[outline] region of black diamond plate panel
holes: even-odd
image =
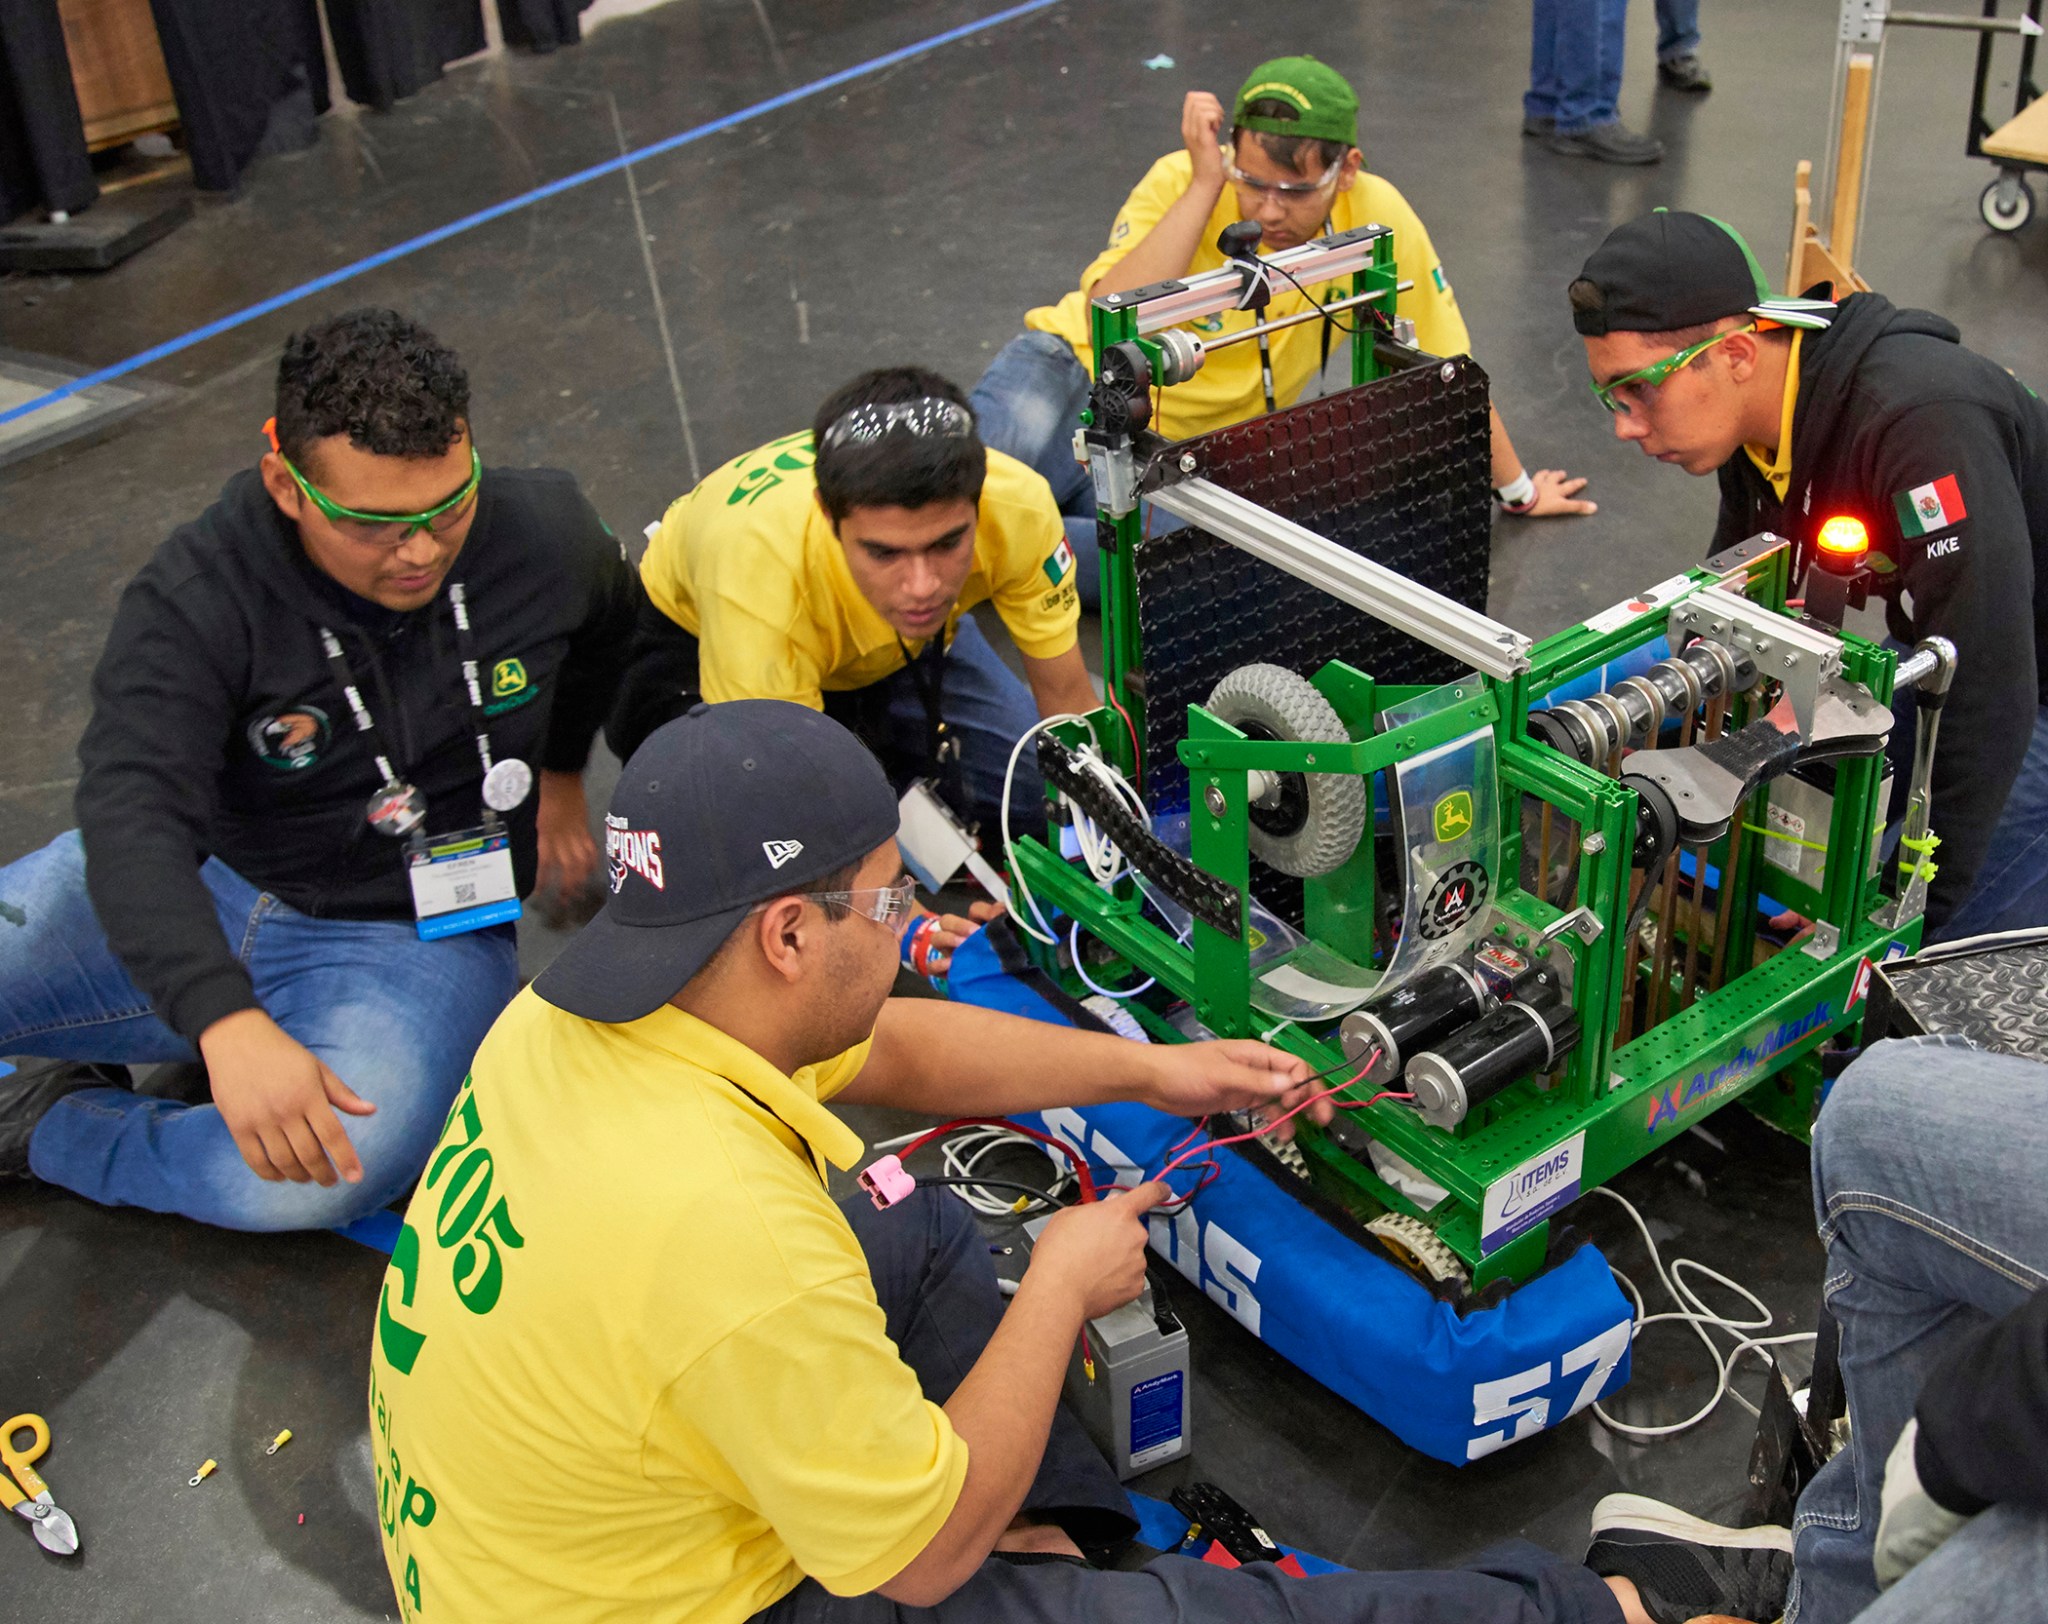
[[[2048,1062],[2048,1005],[2042,994],[2048,986],[2048,940],[2036,939],[1950,957],[1932,956],[1923,961],[1908,960],[1885,968],[1898,998],[1925,1032],[1959,1035],[1988,1050]]]
[[[1457,358],[1447,380],[1438,365],[1421,367],[1180,443],[1209,480],[1468,606],[1484,609],[1488,577],[1491,509],[1488,378],[1470,358]],[[1189,789],[1175,749],[1185,735],[1188,704],[1200,702],[1223,675],[1241,665],[1263,660],[1307,675],[1339,657],[1385,683],[1435,683],[1460,675],[1456,661],[1201,530],[1186,527],[1142,542],[1135,560],[1147,748],[1146,795],[1156,814],[1185,809]],[[1298,925],[1301,885],[1253,860],[1253,890],[1266,905]]]

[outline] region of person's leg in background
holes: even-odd
[[[2019,1505],[1996,1505],[1972,1519],[1857,1616],[1857,1624],[2000,1624],[2048,1624],[2048,1515]]]
[[[1085,467],[1074,458],[1072,441],[1091,388],[1090,376],[1065,340],[1051,333],[1028,331],[1011,340],[996,356],[973,389],[969,399],[983,443],[1025,463],[1048,480],[1078,563],[1077,583],[1086,609],[1099,605],[1099,554],[1092,483]]]
[[[1701,39],[1698,23],[1700,0],[1656,0],[1655,13],[1658,28],[1657,53],[1659,81],[1670,88],[1704,94],[1712,89],[1712,81],[1698,55]]]
[[[848,1197],[841,1205],[866,1255],[890,1336],[932,1402],[943,1405],[977,1362],[1000,1323],[1003,1305],[986,1240],[965,1204],[947,1192],[923,1189],[896,1207],[878,1212],[865,1196]],[[1057,1409],[1045,1453],[1023,1509],[1033,1520],[1060,1525],[1078,1544],[1103,1548],[1130,1538],[1138,1529],[1113,1470],[1064,1405]]]
[[[1546,136],[1554,132],[1560,86],[1557,68],[1560,0],[1531,0],[1532,32],[1529,86],[1524,97],[1524,135]]]
[[[1627,0],[1548,0],[1555,17],[1550,58],[1555,79],[1551,151],[1621,164],[1653,163],[1662,159],[1662,143],[1627,129],[1618,120],[1618,102],[1624,58]]]
[[[366,1172],[360,1184],[264,1182],[247,1166],[218,1110],[106,1088],[68,1094],[43,1117],[30,1144],[30,1167],[37,1177],[108,1205],[135,1205],[234,1229],[268,1231],[331,1227],[375,1210],[404,1192],[426,1160],[479,1042],[517,988],[516,944],[509,926],[423,943],[409,923],[314,920],[257,891],[215,859],[201,869],[224,928],[249,969],[258,999],[272,1019],[378,1110],[371,1116],[341,1118]],[[24,1046],[46,1051],[54,1046],[48,1034],[36,1034]]]
[[[1861,1615],[1878,1595],[1872,1560],[1884,1463],[1912,1411],[1926,1376],[1957,1332],[2003,1317],[2048,1281],[2048,1201],[2038,1172],[2048,1158],[2048,1067],[1975,1049],[1954,1039],[1929,1038],[1875,1044],[1837,1080],[1816,1125],[1813,1148],[1816,1212],[1828,1255],[1824,1296],[1841,1329],[1841,1362],[1851,1421],[1850,1441],[1804,1491],[1794,1518],[1795,1575],[1786,1624],[1838,1624]]]
[[[1970,896],[1931,937],[1932,942],[1951,941],[1986,933],[2048,926],[2048,706],[2039,710],[2028,751],[2007,798]]]

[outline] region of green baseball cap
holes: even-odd
[[[1254,69],[1235,98],[1232,127],[1277,135],[1335,141],[1356,146],[1358,99],[1349,84],[1333,68],[1310,56],[1294,56],[1271,60]],[[1294,116],[1284,118],[1246,113],[1249,103],[1274,100],[1297,110]]]

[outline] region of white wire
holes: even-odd
[[[1039,732],[1057,723],[1078,722],[1088,728],[1091,745],[1095,739],[1092,724],[1087,717],[1074,713],[1064,713],[1040,719],[1022,733],[1010,753],[1004,777],[999,818],[1005,861],[1016,889],[1037,922],[1036,928],[1021,912],[1013,915],[1015,923],[1029,935],[1047,946],[1058,946],[1058,939],[1045,919],[1014,855],[1014,841],[1010,827],[1011,790],[1017,763],[1025,746]]]
[[[1631,1345],[1648,1326],[1662,1322],[1687,1322],[1709,1352],[1717,1372],[1714,1392],[1699,1410],[1683,1420],[1661,1426],[1639,1426],[1617,1421],[1596,1403],[1591,1409],[1597,1419],[1613,1431],[1630,1437],[1648,1439],[1676,1435],[1705,1421],[1727,1395],[1755,1416],[1758,1409],[1730,1386],[1735,1364],[1743,1355],[1772,1346],[1815,1341],[1815,1333],[1791,1333],[1768,1337],[1743,1337],[1738,1333],[1769,1329],[1775,1320],[1771,1311],[1755,1293],[1715,1270],[1688,1258],[1673,1258],[1668,1272],[1646,1222],[1632,1203],[1611,1188],[1597,1187],[1592,1193],[1605,1196],[1623,1207],[1641,1235],[1659,1279],[1680,1309],[1646,1315],[1643,1297],[1629,1277],[1610,1263],[1610,1268],[1634,1301]],[[1688,1268],[1746,1299],[1760,1317],[1744,1320],[1713,1313],[1699,1294],[1685,1284],[1681,1273]],[[1712,1330],[1738,1334],[1738,1340],[1725,1356],[1712,1338]]]
[[[1155,983],[1156,977],[1148,977],[1141,983],[1122,990],[1115,990],[1105,987],[1094,981],[1082,964],[1078,940],[1080,926],[1077,920],[1070,931],[1069,942],[1070,954],[1076,974],[1091,991],[1109,999],[1124,1000],[1150,989]]]
[[[1026,745],[1035,734],[1056,723],[1079,722],[1088,730],[1089,745],[1074,754],[1078,768],[1096,780],[1148,830],[1152,819],[1138,791],[1102,755],[1090,718],[1072,713],[1043,718],[1025,731],[1014,745],[1006,765],[1001,802],[1000,823],[1005,863],[1030,916],[1021,911],[1013,915],[1018,926],[1041,943],[1056,947],[1059,940],[1045,917],[1016,859],[1010,824],[1010,799],[1016,765]],[[1092,880],[1106,891],[1112,889],[1127,867],[1121,848],[1084,812],[1068,798],[1077,846]],[[1098,986],[1081,971],[1081,978],[1097,991],[1111,997],[1129,996],[1143,987],[1119,994]]]
[[[1044,1148],[1026,1136],[1004,1128],[978,1127],[962,1130],[942,1141],[940,1147],[945,1176],[967,1179],[975,1178],[983,1158],[1000,1146],[1021,1145],[1043,1153]],[[1020,1197],[1017,1192],[1002,1193],[977,1185],[955,1185],[946,1187],[979,1214],[990,1218],[1012,1216],[1016,1211]],[[1072,1167],[1060,1159],[1060,1172],[1044,1193],[1051,1204],[1057,1205],[1066,1197],[1075,1181]]]

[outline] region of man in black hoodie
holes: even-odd
[[[2048,924],[2048,548],[2048,406],[2006,371],[1961,347],[1955,325],[1864,292],[1839,303],[1771,298],[1752,253],[1733,229],[1704,215],[1656,211],[1616,229],[1590,258],[1569,293],[1599,399],[1615,414],[1616,436],[1697,476],[1718,471],[1722,502],[1713,551],[1768,529],[1796,543],[1795,582],[1811,557],[1819,527],[1840,514],[1864,523],[1891,634],[1904,643],[1939,634],[1957,645],[1960,668],[1948,698],[1934,771],[1932,824],[1942,843],[1928,905],[1930,939]],[[1893,743],[1910,749],[1910,711]]]
[[[286,343],[268,452],[197,520],[175,531],[124,590],[94,682],[73,831],[0,871],[0,1051],[106,1064],[204,1059],[211,1105],[143,1097],[71,1066],[0,1076],[0,1172],[29,1173],[97,1200],[182,1213],[229,1228],[287,1229],[339,1224],[390,1202],[420,1171],[481,1036],[518,986],[513,926],[522,894],[581,886],[596,869],[580,774],[614,687],[641,593],[622,548],[564,472],[486,469],[470,438],[467,379],[455,355],[394,311],[360,310],[317,324]]]

